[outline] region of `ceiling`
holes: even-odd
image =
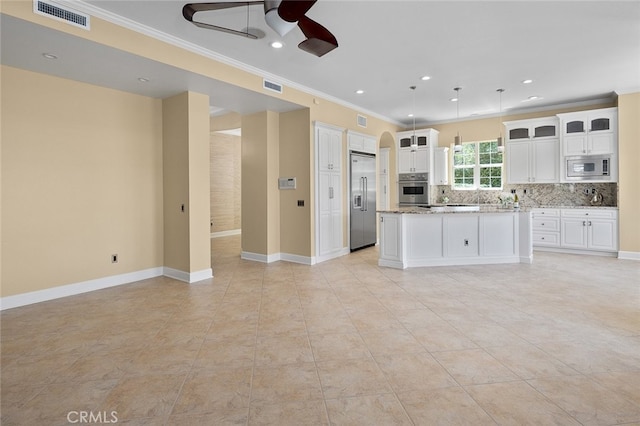
[[[409,126],[413,119],[407,116],[413,112],[419,125],[498,114],[501,102],[503,111],[525,111],[559,107],[567,104],[596,102],[623,93],[640,92],[640,1],[419,1],[381,0],[377,1],[319,0],[307,14],[332,32],[340,43],[338,48],[319,58],[296,48],[304,38],[298,27],[282,38],[265,25],[262,6],[199,13],[198,20],[237,29],[249,26],[262,30],[267,36],[256,40],[196,27],[182,17],[181,10],[186,1],[92,1],[64,2],[94,15],[183,41],[252,71],[352,107],[367,115],[373,115]],[[210,94],[213,109],[248,113],[263,109],[286,111],[299,106],[156,62],[3,15],[1,24],[2,38],[2,63],[150,96],[165,97],[188,89]],[[60,58],[55,61],[42,60],[43,52],[53,53]],[[268,45],[278,38],[285,46],[277,51]],[[461,87],[458,103],[449,101],[456,95],[453,87]],[[151,79],[146,84],[137,81],[142,76]],[[500,100],[497,88],[505,89]],[[522,84],[524,79],[533,79],[531,84]],[[426,75],[432,77],[426,81],[419,79]]]

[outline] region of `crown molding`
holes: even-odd
[[[158,30],[125,17],[121,16],[88,3],[83,0],[49,0],[64,6],[87,14],[113,24],[150,37],[171,45],[233,67],[269,80],[274,80],[286,86],[343,106],[363,114],[383,120],[396,125],[403,125],[400,122],[375,112],[364,109],[358,106],[320,91],[316,90],[274,74],[226,56],[180,38]]]

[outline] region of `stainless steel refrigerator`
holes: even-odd
[[[376,244],[376,230],[377,226],[376,217],[376,164],[375,155],[352,152],[350,158],[351,189],[350,200],[350,247],[351,251],[370,246]]]

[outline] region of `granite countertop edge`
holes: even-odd
[[[474,211],[430,211],[429,209],[420,207],[399,207],[394,209],[384,210],[377,210],[377,213],[396,214],[463,214],[474,213],[478,214],[487,213],[513,213],[530,212],[537,208],[553,209],[613,209],[617,210],[618,206],[553,206],[549,205],[532,207],[525,206],[517,209],[511,208],[504,208],[493,205],[480,205],[480,210]],[[439,207],[445,207],[440,205],[433,205]]]
[[[414,207],[406,207],[389,210],[378,210],[377,213],[390,214],[464,214],[503,213],[513,213],[528,212],[532,210],[529,208],[516,209],[510,208],[487,207],[481,206],[480,210],[472,211],[431,211],[426,208]]]

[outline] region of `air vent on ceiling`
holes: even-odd
[[[34,13],[53,18],[54,19],[65,22],[78,27],[88,30],[90,29],[90,16],[85,14],[74,11],[56,4],[50,1],[34,0]]]
[[[283,86],[280,84],[263,79],[263,88],[266,89],[282,94],[283,90]]]
[[[367,117],[366,117],[359,114],[357,116],[357,122],[358,126],[366,128],[367,126]]]

